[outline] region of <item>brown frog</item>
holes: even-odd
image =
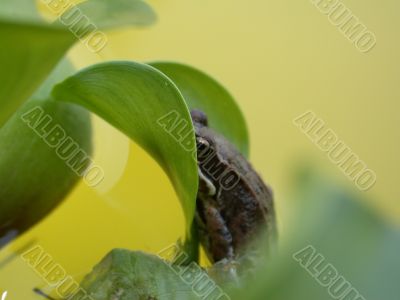
[[[249,242],[258,234],[265,234],[272,240],[275,236],[275,217],[272,191],[262,180],[249,163],[228,140],[208,127],[207,115],[198,110],[192,110],[191,115],[195,129],[197,149],[197,157],[199,169],[199,188],[197,200],[196,220],[202,245],[208,257],[213,264],[223,260],[234,261],[240,259],[243,254],[248,251]]]

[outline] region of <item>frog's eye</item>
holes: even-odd
[[[197,157],[199,161],[201,161],[209,157],[210,157],[210,155],[213,151],[211,147],[209,142],[205,139],[201,137],[199,137],[196,139],[197,143]]]
[[[202,125],[204,126],[208,126],[208,119],[205,113],[199,110],[195,110],[197,109],[191,111],[191,116],[193,123],[197,123]]]
[[[208,149],[210,146],[210,144],[205,138],[201,137],[197,137],[196,139],[198,147],[198,151],[201,151],[203,149]]]

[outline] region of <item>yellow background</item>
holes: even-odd
[[[234,95],[242,109],[248,123],[251,140],[251,161],[269,184],[274,188],[280,231],[284,234],[290,219],[291,207],[288,201],[293,171],[303,161],[314,163],[351,191],[357,192],[355,185],[292,123],[292,119],[308,110],[314,111],[377,175],[377,182],[371,190],[362,194],[365,201],[397,223],[400,218],[398,177],[400,148],[399,115],[400,102],[399,67],[400,44],[398,37],[400,2],[391,0],[381,2],[350,0],[344,2],[377,37],[377,46],[370,53],[362,54],[342,34],[310,1],[226,0],[148,0],[159,16],[158,24],[145,29],[126,29],[108,34],[109,43],[99,56],[92,54],[79,42],[69,55],[79,68],[102,60],[123,59],[140,61],[169,60],[187,63],[203,70],[217,79]],[[0,252],[0,261],[33,238],[70,274],[80,278],[112,248],[120,247],[156,252],[176,241],[184,233],[184,220],[178,201],[168,180],[159,167],[140,149],[100,120],[95,119],[96,160],[104,166],[111,183],[118,181],[111,190],[94,190],[81,183],[54,213],[7,249]],[[18,257],[0,271],[0,291],[9,290],[9,299],[40,299],[31,292],[32,287],[45,283]]]

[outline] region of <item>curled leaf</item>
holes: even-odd
[[[61,202],[80,178],[68,164],[71,160],[66,156],[63,160],[57,153],[59,142],[52,140],[52,135],[57,129],[65,134],[65,138],[69,138],[75,142],[84,153],[91,154],[91,128],[88,112],[81,108],[70,104],[47,101],[33,100],[25,103],[0,130],[0,237],[12,230],[16,230],[21,233],[39,221]]]
[[[53,96],[56,100],[75,103],[81,105],[94,112],[123,132],[147,151],[162,167],[172,182],[181,202],[186,218],[188,231],[194,215],[198,181],[197,174],[197,163],[195,159],[195,141],[193,127],[187,106],[179,90],[169,78],[151,66],[132,62],[110,62],[92,66],[77,73],[55,87],[53,91]]]
[[[52,101],[49,97],[49,93],[54,83],[63,79],[74,71],[68,61],[63,61],[30,100],[25,103],[0,129],[0,237],[10,232],[20,234],[42,219],[63,200],[80,178],[68,164],[69,160],[67,157],[61,158],[57,151],[63,140],[70,139],[74,141],[79,149],[90,155],[92,149],[91,140],[91,127],[89,113],[82,108],[75,105]],[[57,146],[53,133],[59,133]]]

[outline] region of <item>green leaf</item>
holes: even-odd
[[[2,46],[0,50],[0,80],[2,84],[0,91],[0,127],[16,110],[40,85],[64,55],[77,39],[70,29],[75,23],[71,23],[71,26],[65,26],[59,21],[50,24],[44,21],[38,13],[33,0],[3,0],[0,6],[0,32]],[[99,29],[113,28],[124,25],[147,25],[154,21],[154,14],[150,8],[140,0],[90,0],[77,6],[80,10],[76,23],[81,25],[80,33],[84,32],[85,22],[81,17],[85,16]]]
[[[68,48],[73,44],[74,38],[70,33],[64,30],[55,28],[32,25],[4,23],[0,21],[0,35],[2,39],[2,46],[0,49],[0,80],[2,83],[0,90],[0,128],[15,111],[35,90],[42,82],[63,56]]]
[[[164,300],[171,299],[183,300],[192,299],[201,299],[194,293],[190,282],[190,278],[186,277],[187,282],[176,273],[181,271],[178,266],[171,267],[169,263],[156,256],[147,254],[140,252],[133,252],[122,249],[114,249],[95,267],[92,272],[83,279],[81,286],[88,296],[96,300],[102,300],[117,299],[121,300],[152,299]],[[74,300],[84,296],[84,294],[77,293],[69,299]],[[198,267],[197,272],[203,272]]]
[[[249,139],[245,120],[238,106],[233,98],[225,88],[209,76],[202,72],[194,68],[182,64],[167,62],[154,62],[149,64],[161,71],[174,81],[184,97],[186,102],[191,109],[199,109],[206,113],[209,119],[210,126],[223,135],[235,145],[243,155],[248,156],[249,152]]]
[[[270,262],[257,276],[258,280],[247,287],[245,295],[247,299],[273,299],[277,300],[306,299],[314,300],[327,299],[332,299],[328,292],[328,286],[333,283],[335,279],[322,286],[318,281],[319,274],[327,264],[332,264],[339,274],[344,277],[364,298],[357,299],[375,299],[396,300],[400,294],[400,288],[398,281],[400,274],[400,261],[398,257],[400,250],[400,229],[391,224],[386,223],[377,213],[363,203],[365,199],[359,198],[337,186],[324,180],[317,174],[308,174],[299,182],[300,186],[294,203],[297,203],[297,217],[293,219],[293,225],[290,233],[282,243],[279,255],[270,258]],[[310,266],[306,271],[297,260],[293,259],[293,255],[310,245],[316,250],[309,259],[303,259],[304,263]],[[314,269],[319,270],[314,278],[309,272],[312,268],[309,264],[318,253],[324,257],[324,261],[319,266],[315,264]],[[238,294],[239,300],[245,294]],[[348,292],[344,291],[341,297]],[[355,299],[350,297],[345,299]]]
[[[94,112],[127,135],[149,153],[160,165],[169,177],[180,199],[186,218],[188,232],[194,215],[198,181],[197,164],[193,154],[196,150],[194,133],[189,112],[181,93],[170,79],[157,70],[147,65],[131,62],[111,62],[92,66],[83,70],[56,86],[53,91],[53,99],[79,104]]]
[[[6,123],[0,130],[0,237],[10,231],[20,234],[39,221],[61,202],[80,178],[73,171],[67,164],[68,160],[62,159],[57,155],[55,146],[49,146],[46,142],[46,136],[58,123],[65,131],[66,135],[73,139],[82,150],[89,154],[91,153],[91,128],[89,115],[87,111],[75,105],[64,103],[60,103],[49,100],[49,86],[54,82],[63,79],[74,70],[65,60],[49,78],[43,87],[36,93],[34,98],[26,102]],[[34,122],[25,122],[21,117],[30,111],[38,108],[43,111],[40,120],[47,114],[51,119],[42,132],[43,138],[32,128],[27,125]]]

